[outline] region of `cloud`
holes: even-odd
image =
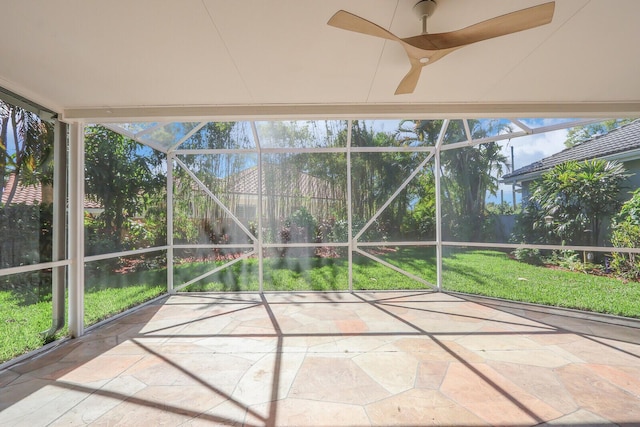
[[[568,129],[559,130],[540,134],[531,135],[500,142],[502,154],[506,156],[511,163],[511,147],[513,147],[515,168],[518,169],[559,152],[565,149],[564,142],[565,142]],[[500,184],[496,196],[488,196],[487,200],[498,204],[501,200],[501,191],[504,202],[512,203],[512,185]],[[520,203],[521,200],[520,193],[516,193],[516,203]],[[553,123],[545,123],[540,119],[540,125],[555,124]]]
[[[502,152],[507,158],[511,159],[511,145],[514,149],[514,161],[516,169],[520,168],[547,157],[566,149],[564,145],[568,131],[563,129],[542,134],[536,134],[514,139],[502,143]]]

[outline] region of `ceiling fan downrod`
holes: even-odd
[[[431,16],[434,12],[437,5],[434,0],[422,0],[414,5],[413,9],[414,13],[418,16],[421,21],[422,25],[422,34],[427,34],[427,18]]]

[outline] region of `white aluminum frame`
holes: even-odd
[[[248,149],[179,149],[180,143],[173,145],[169,154],[197,155],[208,154],[241,154],[258,153],[258,236],[253,236],[242,226],[240,221],[188,168],[183,162],[177,162],[219,206],[254,240],[254,251],[222,266],[216,267],[192,280],[178,286],[176,290],[183,289],[189,285],[253,254],[257,254],[259,261],[259,293],[264,292],[263,273],[263,249],[269,248],[298,247],[348,247],[348,291],[353,293],[353,254],[357,253],[364,256],[438,291],[443,291],[443,247],[515,248],[562,249],[584,251],[640,253],[640,249],[573,246],[512,244],[442,241],[442,214],[441,173],[440,152],[492,142],[515,138],[599,122],[606,119],[591,119],[566,122],[534,128],[527,126],[518,119],[508,119],[522,131],[505,133],[474,140],[467,119],[462,119],[466,140],[461,142],[444,144],[444,139],[451,119],[444,119],[435,146],[369,147],[352,147],[352,120],[347,121],[347,142],[345,147],[262,147],[254,120],[250,123],[256,147]],[[348,241],[344,243],[264,243],[262,236],[262,155],[268,153],[344,153],[347,157],[347,199]],[[360,242],[359,239],[401,192],[430,161],[434,161],[436,196],[436,241]],[[351,205],[352,190],[351,169],[351,155],[353,153],[422,152],[429,153],[428,157],[420,163],[354,237],[353,233]],[[362,249],[377,246],[436,246],[436,259],[437,283],[433,284],[417,276],[399,268]],[[229,245],[172,245],[176,248],[225,248],[252,247],[252,245],[227,244]],[[204,121],[197,129],[205,125]],[[188,138],[181,138],[183,143]]]
[[[371,147],[353,147],[351,143],[353,120],[347,120],[347,143],[345,147],[325,147],[302,148],[262,147],[254,120],[250,123],[256,147],[251,149],[193,150],[179,149],[180,145],[204,127],[208,121],[202,121],[178,141],[167,148],[141,138],[170,122],[160,122],[138,133],[132,133],[113,123],[104,124],[110,129],[167,154],[167,244],[163,246],[91,256],[84,256],[84,122],[80,120],[70,123],[68,178],[69,187],[68,202],[68,257],[62,260],[59,253],[54,254],[58,261],[0,269],[0,276],[51,268],[56,269],[68,267],[69,311],[69,330],[72,337],[84,334],[84,263],[123,256],[129,256],[163,250],[167,252],[167,292],[174,293],[233,264],[255,255],[259,261],[259,292],[264,293],[263,272],[263,249],[275,247],[348,247],[348,291],[353,293],[353,253],[362,255],[438,291],[442,291],[443,247],[469,247],[511,249],[525,248],[551,250],[569,250],[608,253],[612,252],[640,254],[640,248],[619,248],[572,245],[521,244],[447,241],[442,240],[440,153],[444,151],[536,134],[603,121],[604,118],[570,121],[557,124],[532,128],[515,118],[507,119],[521,130],[473,140],[467,119],[462,119],[466,140],[444,145],[444,136],[451,118],[444,120],[435,146]],[[315,244],[297,243],[282,244],[274,243],[264,243],[262,233],[262,155],[269,153],[345,153],[347,161],[347,186],[346,193],[348,232],[348,242]],[[252,240],[252,244],[205,245],[187,245],[175,244],[173,237],[173,166],[185,169],[205,193],[221,207]],[[180,154],[245,154],[256,153],[258,157],[258,235],[254,236],[228,208],[176,156]],[[434,162],[436,194],[436,241],[358,242],[359,238],[393,200],[430,161]],[[351,202],[352,194],[351,167],[352,153],[425,152],[429,155],[411,174],[357,234],[353,235]],[[250,250],[238,258],[215,268],[185,283],[174,285],[173,266],[174,249],[186,248],[245,248]],[[437,281],[435,285],[415,275],[401,269],[367,252],[364,248],[384,245],[403,246],[436,246]],[[61,314],[54,312],[54,318]]]
[[[358,240],[400,193],[431,160],[436,152],[436,148],[431,146],[375,147],[355,147],[351,144],[353,120],[348,120],[347,125],[347,142],[345,147],[263,147],[254,120],[250,123],[256,147],[249,149],[180,149],[178,144],[173,145],[168,154],[178,166],[182,168],[211,199],[222,208],[225,212],[254,242],[255,250],[221,266],[215,267],[195,278],[177,286],[172,283],[171,293],[177,291],[254,254],[258,255],[259,292],[264,293],[263,249],[274,248],[348,247],[348,291],[353,293],[353,253],[357,252],[397,271],[432,288],[437,286],[427,281],[388,263],[360,249],[359,247],[382,246],[391,244],[391,242],[358,242]],[[341,153],[347,155],[347,195],[348,241],[343,243],[264,243],[262,233],[262,154],[281,154],[283,153]],[[197,177],[186,164],[174,156],[178,155],[237,154],[252,154],[258,154],[258,199],[257,206],[258,236],[253,236],[240,221]],[[352,152],[363,153],[408,152],[425,153],[429,154],[379,209],[357,234],[353,237],[351,202],[351,156]],[[171,245],[175,248],[232,248],[249,247],[249,245],[236,244],[216,245],[188,244],[184,245]],[[399,245],[424,246],[433,246],[436,242],[426,241],[413,241],[411,242],[398,242]],[[438,141],[442,142],[446,128],[445,125]],[[198,129],[202,128],[207,122],[202,122]],[[183,137],[182,142],[187,140]]]
[[[84,156],[85,152],[84,135],[84,123],[75,123],[70,126],[69,138],[69,200],[69,257],[70,261],[68,290],[69,306],[69,332],[72,337],[82,336],[84,332],[84,208]]]

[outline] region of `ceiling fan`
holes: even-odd
[[[489,19],[461,29],[449,32],[430,34],[426,32],[426,19],[433,14],[436,4],[435,0],[423,0],[414,5],[414,11],[421,17],[423,30],[421,35],[405,38],[398,37],[387,30],[365,19],[344,10],[340,10],[331,17],[327,24],[334,27],[399,42],[405,50],[411,65],[410,70],[401,81],[395,93],[396,95],[412,93],[415,89],[423,66],[433,63],[450,53],[464,46],[477,42],[510,34],[544,25],[551,22],[555,7],[555,2],[550,2],[517,11]]]

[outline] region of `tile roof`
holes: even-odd
[[[262,172],[262,194],[270,196],[280,196],[289,197],[297,195],[301,195],[313,199],[326,199],[330,200],[343,198],[340,190],[331,185],[330,181],[312,176],[303,172],[298,172],[294,170],[288,170],[280,165],[276,165],[267,163],[263,163]],[[226,192],[233,194],[258,195],[258,168],[253,166],[230,176]]]
[[[42,191],[40,183],[26,186],[19,183],[18,182],[16,190],[10,204],[23,204],[32,205],[41,203],[42,199]],[[15,179],[16,175],[12,173],[9,176],[0,200],[1,204],[7,203],[11,190],[16,185],[16,181]],[[100,203],[91,200],[85,199],[84,206],[85,209],[101,209],[102,207]]]
[[[520,176],[531,173],[544,171],[564,162],[573,160],[580,161],[597,158],[601,158],[618,154],[633,150],[640,149],[640,119],[613,130],[606,134],[596,136],[584,142],[518,169],[511,173],[503,175],[502,180]]]

